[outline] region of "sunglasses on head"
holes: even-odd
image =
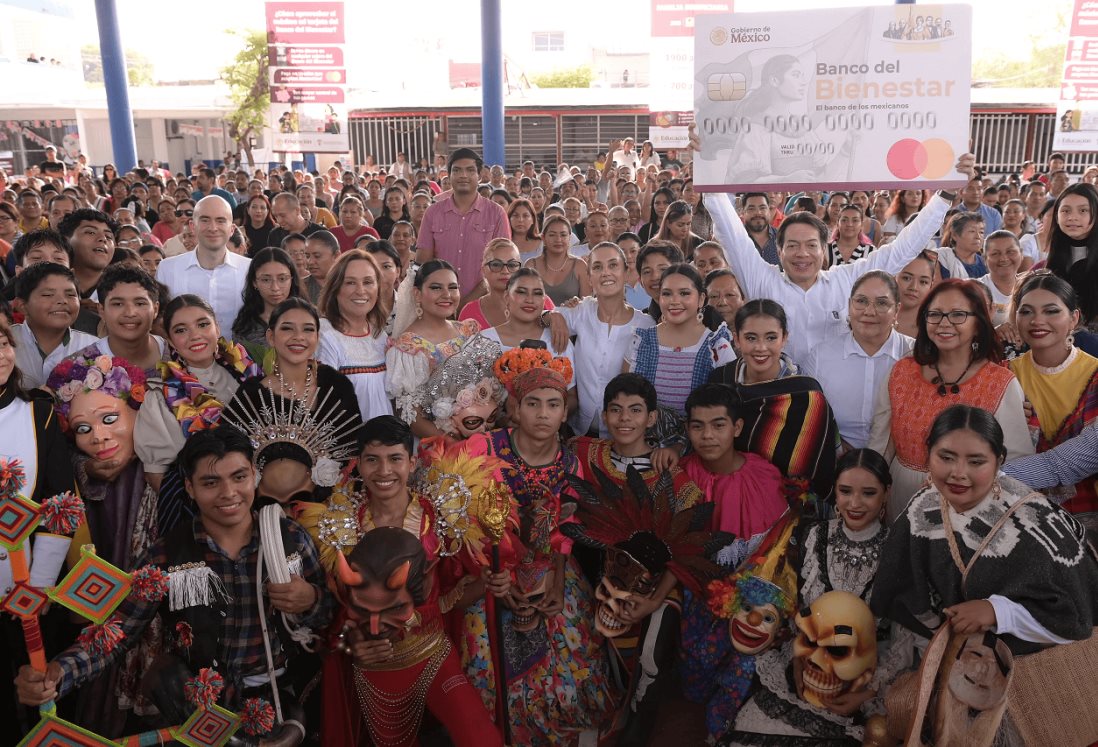
[[[193,209],[180,210],[178,209],[174,211],[176,217],[184,217],[182,216],[192,217],[194,212]]]

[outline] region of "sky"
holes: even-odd
[[[154,77],[161,81],[215,79],[219,69],[229,62],[239,45],[221,29],[261,29],[264,25],[264,3],[260,0],[189,0],[164,12],[153,10],[147,0],[116,0],[124,47],[148,56],[154,65]],[[346,3],[348,44],[346,50],[349,75],[393,74],[393,65],[377,65],[378,58],[394,55],[414,64],[415,54],[438,53],[459,61],[476,61],[479,56],[479,0],[408,0],[392,3],[381,0],[352,0]],[[1065,36],[1073,0],[972,0],[974,15],[973,59],[1013,50],[1028,54],[1031,35],[1054,41]],[[545,26],[585,23],[608,29],[629,28],[639,37],[646,32],[650,0],[556,0],[548,5],[524,0],[502,0],[505,29],[507,14],[548,13]],[[888,5],[890,0],[866,0],[860,3],[833,3],[826,0],[734,0],[736,12],[814,9],[844,5]],[[83,43],[97,43],[93,3],[89,0],[72,0]],[[164,43],[176,39],[180,44]]]

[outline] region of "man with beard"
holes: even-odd
[[[743,222],[760,255],[767,262],[776,266],[780,265],[777,247],[777,230],[771,224],[771,213],[769,201],[765,193],[757,192],[743,194],[741,212]]]

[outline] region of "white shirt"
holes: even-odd
[[[634,174],[641,164],[639,155],[635,149],[627,152],[624,149],[613,152],[612,159],[616,167],[627,166],[630,168],[631,174]]]
[[[864,448],[868,443],[877,391],[886,382],[896,362],[912,350],[914,339],[893,330],[880,349],[870,357],[848,330],[841,338],[821,342],[800,362],[803,373],[813,377],[819,382],[834,413],[842,439],[855,448]]]
[[[575,353],[572,343],[569,341],[563,353],[559,353],[553,348],[551,330],[543,329],[540,340],[545,343],[550,353],[555,357],[566,358],[572,366],[573,374],[572,379],[568,385],[568,389],[576,388],[579,371],[576,366]],[[481,331],[483,336],[500,344],[502,354],[518,346],[511,346],[503,343],[495,326]]]
[[[578,373],[578,409],[569,421],[578,435],[585,435],[593,423],[597,424],[602,438],[609,437],[602,416],[602,409],[605,387],[613,377],[621,373],[623,363],[632,343],[635,330],[655,326],[654,320],[642,311],[635,309],[631,320],[623,325],[610,326],[598,318],[598,301],[592,297],[586,297],[575,308],[559,307],[555,310],[563,316],[572,334],[576,335],[575,358]]]
[[[1008,320],[1008,312],[1012,299],[1010,295],[1002,293],[995,284],[990,274],[986,274],[976,280],[989,289],[993,299],[992,312],[992,322],[993,326],[997,327]]]
[[[708,193],[704,196],[705,204],[713,218],[715,238],[723,245],[728,264],[736,275],[748,299],[770,298],[782,305],[788,317],[789,337],[787,351],[795,362],[801,363],[816,344],[841,335],[846,329],[848,300],[856,280],[870,270],[880,269],[895,275],[916,257],[942,223],[950,203],[938,196],[932,198],[912,223],[903,229],[892,242],[856,261],[820,271],[816,281],[807,291],[792,283],[779,268],[768,263],[761,257],[735,210],[729,195]]]
[[[24,388],[28,389],[44,386],[53,368],[65,358],[98,341],[95,336],[72,329],[68,329],[68,339],[61,342],[56,348],[43,358],[35,336],[26,323],[12,325],[13,334],[16,338],[16,365],[21,373]]]
[[[167,286],[171,295],[176,296],[189,293],[198,295],[209,302],[215,313],[221,335],[227,339],[231,339],[231,331],[236,317],[243,304],[242,294],[251,259],[226,251],[224,262],[209,271],[199,264],[197,250],[164,259],[157,269],[157,279]]]

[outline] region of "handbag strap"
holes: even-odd
[[[966,565],[962,560],[954,533],[951,517],[951,508],[945,499],[943,494],[939,491],[940,504],[945,534],[952,558],[962,577],[962,590],[965,585],[969,571],[994,538],[1013,514],[1035,494],[1029,493],[1022,497],[1008,508],[991,529],[977,548]],[[994,490],[1001,490],[997,484]]]

